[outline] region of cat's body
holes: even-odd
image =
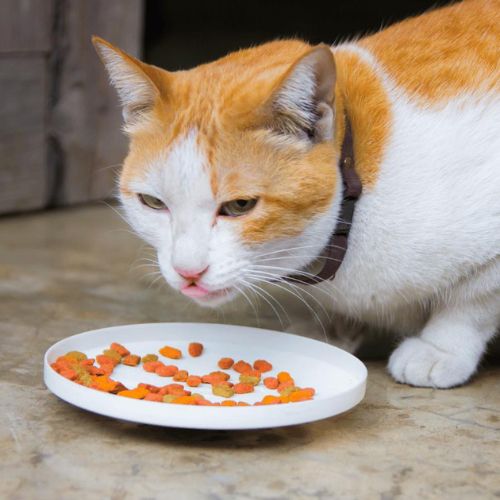
[[[298,41],[279,42],[240,53],[174,77],[133,61],[101,41],[98,46],[125,106],[132,143],[122,178],[122,199],[133,226],[158,250],[160,265],[169,283],[193,297],[205,298],[215,304],[228,298],[244,285],[254,290],[259,282],[301,270],[321,252],[335,226],[341,205],[341,183],[337,164],[347,114],[352,124],[357,172],[363,184],[363,194],[356,206],[347,252],[334,280],[307,289],[340,317],[406,335],[419,335],[405,340],[392,356],[388,367],[397,380],[415,385],[447,387],[463,383],[472,375],[488,342],[500,325],[500,172],[499,3],[471,0],[399,24],[373,36],[331,49],[336,62],[336,76],[325,47],[314,49]],[[167,203],[171,211],[160,216],[138,202],[135,193],[146,193]],[[254,201],[243,208],[229,204],[230,215],[244,218],[228,218],[225,200]],[[158,130],[165,128],[163,146]],[[143,96],[133,92],[143,85]]]

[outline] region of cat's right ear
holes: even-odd
[[[334,112],[334,92],[336,77],[336,68],[334,59],[331,49],[326,45],[322,44],[315,47],[296,61],[278,83],[276,88],[267,104],[268,111],[272,117],[270,127],[283,135],[316,142],[331,140],[333,136]]]
[[[139,123],[152,108],[160,93],[158,83],[154,81],[158,79],[158,69],[142,62],[133,57],[98,36],[92,36],[92,42],[109,75],[110,81],[117,91],[122,106],[125,128],[130,128]]]

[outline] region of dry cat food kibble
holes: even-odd
[[[203,350],[203,345],[197,342],[193,342],[189,344],[188,349],[190,356],[194,357],[198,357],[202,354]]]
[[[108,348],[93,358],[88,358],[86,354],[78,351],[72,351],[63,356],[58,357],[51,365],[54,370],[64,377],[80,385],[111,394],[133,399],[142,399],[153,403],[206,406],[250,406],[250,402],[233,400],[235,395],[262,393],[261,399],[252,405],[259,406],[294,403],[313,399],[315,391],[312,387],[304,388],[296,386],[294,379],[287,371],[280,371],[274,376],[270,374],[262,380],[262,374],[273,371],[273,364],[260,358],[252,363],[242,360],[235,362],[231,357],[219,358],[217,365],[218,369],[204,375],[194,375],[176,365],[167,365],[159,360],[158,354],[146,354],[141,356],[133,353],[121,344],[114,342]],[[134,388],[129,388],[110,377],[118,365],[124,365],[120,370],[129,370],[142,364],[144,371],[157,378],[159,385],[140,383]],[[183,356],[180,349],[166,345],[158,350],[161,355],[170,359],[180,360]],[[204,348],[200,342],[191,342],[187,347],[187,351],[191,357],[197,358],[203,354]],[[190,393],[189,387],[205,391],[207,387],[212,394],[224,399],[220,402],[209,401],[202,393]],[[174,382],[161,386],[161,378],[171,377]],[[262,394],[263,388],[275,394]],[[237,374],[224,371],[231,369]]]

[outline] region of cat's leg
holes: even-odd
[[[489,341],[494,335],[500,325],[500,292],[494,292],[487,295],[469,299],[449,302],[434,312],[419,336],[405,339],[391,355],[388,366],[389,372],[399,382],[417,386],[443,388],[448,388],[465,383],[474,373]]]

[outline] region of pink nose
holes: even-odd
[[[184,278],[188,280],[191,280],[196,281],[207,271],[208,267],[208,266],[201,270],[191,270],[176,268],[174,268],[177,273]]]

